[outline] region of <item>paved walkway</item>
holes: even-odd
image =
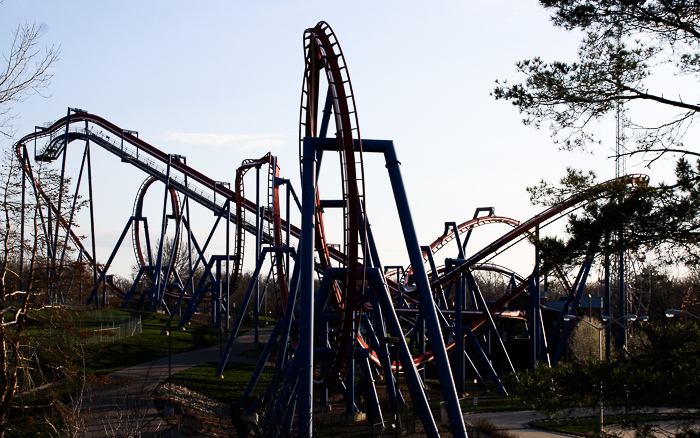
[[[674,420],[670,420],[654,422],[651,422],[653,436],[667,438],[675,435],[682,430],[687,421],[688,420],[680,420],[676,419]],[[619,437],[624,438],[635,438],[635,430],[623,430],[617,426],[611,426],[606,428],[606,430],[618,434]],[[661,409],[660,412],[670,413],[674,410],[668,409]],[[693,421],[694,428],[697,432],[697,423]]]
[[[533,437],[545,438],[569,436],[572,435],[562,434],[531,428],[528,423],[531,421],[546,418],[532,410],[526,411],[489,412],[479,413],[469,413],[464,416],[466,422],[482,419],[490,421],[499,428],[513,432],[522,438],[535,438]],[[674,435],[682,429],[683,421],[673,420],[671,421],[663,421],[654,423],[655,425],[654,436],[661,437],[667,438]],[[634,438],[635,434],[633,430],[622,430],[618,427],[614,426],[609,426],[606,430],[617,433],[620,437],[629,438]],[[591,415],[591,411],[587,411],[581,415]],[[670,412],[670,409],[662,409],[661,412]]]
[[[87,418],[86,424],[82,425],[86,431],[86,438],[109,437],[182,437],[176,431],[165,424],[155,408],[153,394],[158,385],[168,377],[168,357],[121,370],[109,375],[110,382],[118,382],[97,389],[75,401],[76,411],[81,411]],[[200,364],[219,361],[221,346],[218,345],[172,356],[171,363],[172,375]],[[254,340],[254,331],[250,330],[237,338],[234,342],[228,362],[256,364],[258,360],[242,356]],[[259,334],[259,342],[266,342],[274,327],[260,327]]]
[[[494,424],[498,428],[507,430],[513,432],[522,438],[531,438],[538,437],[543,438],[569,436],[567,435],[544,431],[538,429],[530,428],[528,422],[545,417],[531,410],[529,411],[512,411],[494,412],[472,413],[467,414],[463,417],[467,423],[480,419],[486,420]]]
[[[158,385],[168,377],[168,357],[121,370],[109,375],[109,381],[116,383],[96,388],[91,394],[84,394],[82,399],[75,402],[76,411],[82,412],[87,421],[78,427],[86,432],[86,438],[111,437],[138,437],[143,438],[162,437],[185,438],[163,421],[155,407],[153,394]],[[544,417],[532,411],[509,411],[501,412],[470,413],[465,415],[465,423],[480,419],[488,420],[500,428],[514,432],[521,438],[544,438],[561,437],[566,435],[530,428],[528,422]],[[219,361],[221,346],[217,345],[211,347],[172,356],[171,363],[172,375],[200,364]],[[254,364],[258,361],[243,355],[254,341],[254,331],[250,330],[237,338],[234,342],[228,362]],[[259,334],[260,342],[265,343],[271,334],[274,327],[260,327]],[[668,431],[675,431],[679,425],[666,422],[660,426]],[[622,436],[634,436],[626,433]]]

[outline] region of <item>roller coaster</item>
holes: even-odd
[[[49,266],[59,267],[72,257],[88,266],[93,280],[85,305],[101,306],[115,296],[124,308],[137,307],[171,315],[163,330],[169,330],[174,315],[181,314],[177,328],[182,329],[196,315],[209,312],[211,324],[229,336],[217,374],[224,375],[229,352],[245,317],[252,312],[256,333],[262,302],[272,296],[276,323],[239,405],[241,415],[257,419],[250,424],[265,436],[287,436],[293,429],[300,438],[314,435],[314,407],[328,406],[328,388],[340,390],[350,419],[360,418],[360,392],[369,427],[382,427],[393,422],[409,400],[428,437],[441,436],[430,406],[426,378],[438,379],[450,431],[454,437],[467,437],[459,403],[467,378],[507,394],[500,377],[513,370],[559,360],[572,324],[563,315],[577,312],[592,263],[593,253],[570,282],[564,272],[557,272],[569,292],[562,308],[555,312],[545,307],[541,289],[545,273],[541,271],[533,248],[534,270],[526,276],[494,263],[492,257],[537,234],[541,228],[596,198],[600,187],[578,194],[523,222],[495,215],[494,208],[478,208],[473,218],[462,223],[446,222],[444,232],[431,245],[420,246],[412,218],[397,152],[392,141],[361,138],[352,84],[339,42],[328,24],[321,22],[304,32],[304,66],[299,135],[301,183],[296,192],[290,179],[283,178],[276,157],[270,154],[241,162],[232,188],[187,165],[183,156],[163,152],[129,131],[84,110],[70,107],[66,116],[25,136],[14,145],[24,173],[23,197],[30,196],[45,208],[40,210]],[[93,172],[90,151],[94,145],[143,172],[146,178],[136,196],[133,210],[108,257],[97,256],[92,194]],[[365,161],[380,156],[384,158],[410,266],[386,266],[382,263],[366,206]],[[109,267],[130,233],[138,273],[129,289],[112,281]],[[472,233],[481,227],[508,226],[508,231],[486,246],[470,253],[467,249]],[[84,191],[90,213],[89,240],[78,236],[74,224],[75,199]],[[148,190],[158,190],[164,184],[160,224],[149,223],[144,211]],[[74,142],[85,144],[78,174],[69,185],[65,176],[68,145]],[[196,235],[189,210],[195,206],[214,213],[215,220],[206,237]],[[476,280],[482,271],[503,277],[505,289],[488,301]],[[36,168],[41,163],[61,162],[59,186],[49,191]],[[319,171],[338,155],[339,188],[320,187]],[[241,284],[246,252],[253,255],[254,272],[240,302],[232,302],[231,295]],[[262,371],[276,350],[272,381],[256,399],[251,398]],[[630,187],[648,183],[645,175],[629,175],[619,180]],[[382,404],[374,380],[381,376],[386,382],[388,403]],[[208,255],[213,242],[223,235],[225,254]],[[438,252],[451,253],[442,267],[435,264]],[[254,190],[246,186],[246,175],[256,175]],[[344,236],[341,245],[330,244],[330,236]],[[405,386],[397,385],[397,375],[403,375]],[[37,149],[37,141],[46,139],[46,145]],[[59,295],[64,299],[72,293],[68,289]],[[59,276],[61,269],[47,269]]]

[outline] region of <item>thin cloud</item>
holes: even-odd
[[[202,133],[189,133],[173,132],[166,135],[166,140],[176,141],[182,143],[203,146],[231,147],[240,150],[246,150],[261,149],[265,150],[274,149],[282,147],[285,142],[282,138],[283,134],[224,134]]]
[[[239,149],[243,150],[262,149],[264,150],[281,148],[285,142],[282,140],[277,140],[273,138],[259,138],[257,139],[252,139],[245,142],[245,146],[244,146]]]

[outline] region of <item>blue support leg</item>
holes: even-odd
[[[371,427],[376,424],[382,424],[383,422],[382,414],[374,380],[366,353],[360,360],[360,366],[364,384],[365,403],[367,407],[367,413],[370,420]]]
[[[313,436],[313,357],[314,311],[313,280],[315,263],[314,258],[314,238],[316,194],[316,154],[313,139],[304,137],[302,165],[303,170],[302,193],[302,203],[300,251],[297,263],[301,264],[299,293],[301,298],[300,311],[299,345],[297,349],[298,361],[298,437],[307,438]]]
[[[280,320],[276,322],[273,332],[268,340],[264,349],[259,359],[255,369],[245,390],[241,399],[240,405],[242,406],[245,400],[247,400],[256,386],[265,364],[269,357],[272,350],[273,346],[277,344],[277,339],[281,331],[282,325],[282,321]]]
[[[494,369],[490,361],[484,352],[478,340],[472,331],[469,327],[465,327],[465,330],[473,346],[482,362],[482,363],[487,370],[500,393],[506,395],[508,394],[500,379]]]
[[[375,268],[367,272],[367,277],[370,287],[374,289],[384,314],[388,330],[393,336],[397,337],[399,344],[400,358],[404,373],[406,377],[412,402],[416,411],[420,416],[426,436],[433,438],[439,438],[439,434],[427,400],[422,380],[421,381],[401,329],[398,318],[391,302],[391,298],[385,284],[381,273]],[[454,391],[454,384],[452,388]]]
[[[422,255],[414,226],[397,156],[391,142],[391,147],[386,149],[385,154],[386,165],[389,175],[409,256],[421,302],[425,304],[433,302],[433,298],[429,282],[424,268]],[[430,305],[423,305],[421,309],[433,350],[436,366],[440,379],[445,405],[447,409],[452,433],[456,438],[466,438],[467,434],[452,375],[441,329],[434,306]]]

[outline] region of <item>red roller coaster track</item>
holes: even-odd
[[[319,137],[318,109],[321,71],[325,71],[336,127],[336,135],[342,175],[344,230],[344,258],[345,277],[341,289],[332,294],[329,305],[338,317],[338,335],[333,357],[327,372],[319,379],[325,386],[333,386],[345,376],[357,343],[365,279],[365,260],[366,228],[364,210],[364,176],[360,135],[351,83],[342,51],[333,31],[327,23],[321,22],[313,28],[307,29],[304,36],[304,44],[306,65],[303,85],[300,124],[300,148],[304,137]],[[316,234],[316,249],[321,262],[321,270],[331,265],[325,237],[320,197],[317,195]],[[355,152],[354,137],[359,141],[360,147]]]

